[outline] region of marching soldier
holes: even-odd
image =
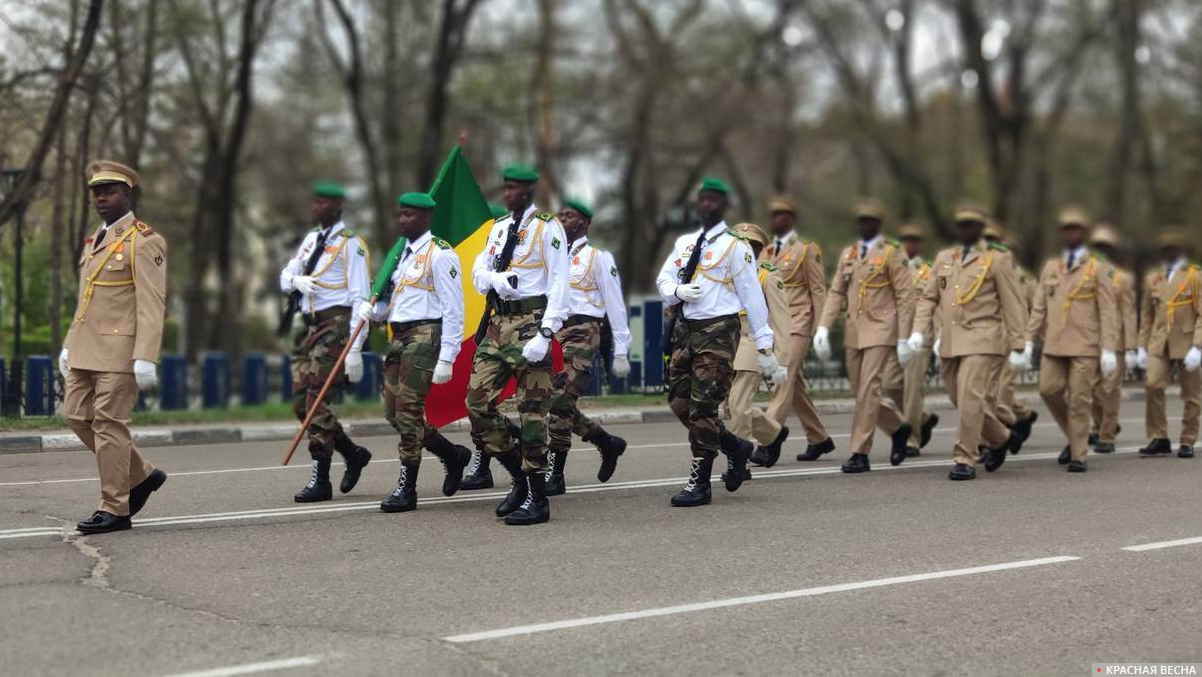
[[[315,227],[306,235],[297,251],[280,273],[280,290],[289,295],[287,323],[294,308],[302,311],[304,328],[295,335],[291,359],[293,385],[292,404],[294,413],[301,422],[316,403],[318,408],[307,431],[312,470],[308,484],[293,497],[299,503],[326,501],[333,497],[329,475],[333,450],[343,456],[345,469],[340,485],[342,494],[351,491],[371,458],[370,452],[350,439],[329,407],[333,397],[332,388],[320,402],[317,397],[349,339],[355,320],[353,310],[370,296],[368,250],[364,241],[346,228],[342,218],[344,190],[335,183],[321,182],[314,185],[311,203],[311,215]],[[348,354],[345,363],[345,377],[352,382],[358,382],[363,375],[362,337]]]
[[[625,378],[630,372],[628,353],[631,339],[618,271],[612,255],[591,245],[587,234],[594,214],[588,205],[577,199],[567,199],[558,216],[567,236],[567,253],[570,263],[568,299],[568,317],[555,337],[563,352],[563,371],[556,375],[548,422],[550,440],[548,460],[550,470],[546,485],[547,495],[560,495],[566,491],[564,470],[573,432],[599,448],[601,463],[597,476],[600,482],[607,482],[614,473],[618,459],[627,447],[624,439],[609,434],[596,422],[580,412],[576,402],[584,393],[592,376],[594,359],[600,348],[603,318],[608,317],[613,332],[614,350],[612,373],[615,378]]]
[[[788,429],[769,416],[758,406],[754,404],[754,397],[765,380],[756,361],[757,353],[745,312],[741,312],[741,333],[733,364],[735,372],[727,401],[727,408],[731,416],[729,428],[732,434],[742,439],[751,439],[760,444],[750,458],[758,464],[770,468],[779,457],[782,443],[788,438]],[[788,372],[783,365],[788,364],[787,355],[781,354],[786,345],[782,339],[789,334],[792,323],[784,285],[775,266],[766,260],[758,263],[757,278],[766,302],[769,320],[774,337],[782,337],[781,341],[774,341],[776,358],[781,367],[772,377],[774,383],[784,383]],[[760,257],[768,237],[760,227],[751,223],[741,223],[732,230],[735,234],[743,237],[750,246],[755,257]]]
[[[711,503],[712,497],[710,480],[713,462],[720,451],[729,457],[724,487],[733,493],[742,485],[752,444],[727,431],[718,416],[719,405],[726,399],[734,375],[733,362],[739,336],[739,312],[744,309],[757,350],[757,363],[763,377],[774,376],[779,366],[772,353],[774,336],[768,324],[768,311],[757,279],[755,259],[747,242],[729,230],[724,219],[729,188],[720,179],[703,179],[694,204],[702,225],[698,231],[679,236],[656,278],[657,288],[676,319],[670,333],[669,406],[689,432],[692,465],[690,477],[684,488],[670,500],[673,506],[690,507]]]
[[[926,344],[916,349],[908,365],[903,369],[895,356],[890,356],[883,382],[883,392],[902,410],[904,419],[910,426],[912,431],[907,447],[907,457],[920,456],[920,448],[925,448],[939,419],[938,415],[924,410],[926,372],[930,365],[933,337],[939,336],[939,317],[937,312],[933,320],[934,328],[925,335]],[[920,255],[924,237],[923,227],[909,223],[899,227],[898,236],[914,281],[915,304],[921,296],[923,288],[931,275],[931,264]]]
[[[985,467],[990,473],[1000,467],[1016,437],[996,416],[996,391],[1004,354],[1013,368],[1024,368],[1024,308],[1013,268],[1004,256],[1007,250],[1001,244],[987,243],[980,238],[987,218],[981,209],[961,206],[954,215],[958,245],[941,251],[935,260],[932,272],[923,285],[909,345],[917,353],[926,343],[926,336],[937,310],[941,313],[940,365],[949,398],[959,412],[959,434],[953,453],[954,466],[949,474],[949,480],[971,480],[975,478],[980,445],[989,449]]]
[[[463,327],[463,297],[459,259],[447,242],[430,234],[430,220],[437,203],[426,193],[405,193],[399,197],[396,218],[397,233],[406,239],[406,245],[391,276],[391,290],[374,304],[364,300],[357,309],[358,318],[368,323],[387,319],[391,343],[384,361],[384,395],[385,417],[401,436],[398,446],[401,464],[397,487],[380,505],[382,512],[407,512],[417,508],[416,484],[423,446],[428,447],[444,466],[446,473],[442,489],[445,496],[455,495],[471,453],[465,448],[452,444],[436,432],[424,419],[425,399],[432,384],[443,384],[450,380],[455,359],[460,349]]]
[[[1200,303],[1202,268],[1185,260],[1186,239],[1179,230],[1159,234],[1156,242],[1163,265],[1145,276],[1142,303],[1142,323],[1137,358],[1139,366],[1146,370],[1147,403],[1146,408],[1147,433],[1151,440],[1147,447],[1140,449],[1140,456],[1153,456],[1172,453],[1172,448],[1168,435],[1165,405],[1165,392],[1173,366],[1177,366],[1184,407],[1178,458],[1190,458],[1194,456],[1193,446],[1197,440],[1202,394],[1202,314]]]
[[[165,311],[166,273],[166,244],[163,238],[134,215],[139,189],[139,175],[130,168],[112,161],[96,161],[87,166],[86,177],[95,210],[104,224],[85,241],[79,263],[80,281],[78,304],[58,361],[65,383],[64,416],[70,428],[95,456],[99,474],[101,501],[93,515],[76,526],[84,535],[131,529],[131,518],[143,508],[151,494],[163,485],[168,476],[141,457],[131,438],[128,421],[140,390],[150,389],[157,383],[156,364],[160,351]]]
[[[822,314],[826,293],[826,284],[820,247],[815,243],[801,238],[795,233],[797,209],[792,201],[779,198],[770,203],[770,221],[773,237],[761,257],[776,266],[784,285],[792,319],[787,350],[781,350],[789,357],[787,379],[777,385],[767,413],[769,417],[783,425],[791,411],[797,415],[806,433],[808,447],[796,456],[798,461],[813,461],[835,449],[835,444],[827,432],[810,396],[804,376],[804,363],[816,323]],[[752,461],[771,468],[765,461],[775,459],[757,451]],[[780,336],[775,340],[784,342],[785,336]]]
[[[1091,435],[1094,451],[1098,453],[1112,453],[1115,449],[1115,441],[1120,428],[1118,420],[1122,390],[1122,383],[1127,365],[1135,366],[1137,359],[1138,334],[1135,283],[1132,273],[1117,266],[1117,254],[1119,246],[1118,234],[1108,225],[1099,224],[1091,238],[1091,249],[1114,267],[1113,283],[1121,326],[1120,337],[1124,352],[1117,352],[1117,369],[1108,377],[1100,378],[1094,390],[1091,413],[1094,431]]]
[[[1091,253],[1085,245],[1091,223],[1083,210],[1069,207],[1061,211],[1060,221],[1064,252],[1061,257],[1047,261],[1042,269],[1027,328],[1026,359],[1031,360],[1034,339],[1042,336],[1043,344],[1039,385],[1040,395],[1069,442],[1059,456],[1059,463],[1068,465],[1068,472],[1085,472],[1092,393],[1100,369],[1102,377],[1109,377],[1116,369],[1120,327],[1111,266]]]
[[[912,276],[899,242],[881,236],[881,230],[885,217],[884,208],[871,200],[856,205],[855,214],[860,241],[846,248],[840,258],[813,342],[815,350],[823,360],[830,358],[829,328],[846,306],[847,313],[844,337],[847,371],[856,402],[850,445],[853,456],[841,466],[844,473],[870,472],[868,456],[872,446],[874,425],[891,436],[890,463],[895,466],[903,462],[912,430],[891,400],[882,396],[882,378],[891,353],[895,351],[902,367],[909,364],[912,352],[907,341],[913,320],[914,298]]]
[[[515,165],[503,170],[503,200],[510,215],[495,222],[485,247],[473,263],[472,277],[475,290],[488,296],[482,336],[479,331],[466,403],[471,424],[488,454],[493,455],[512,476],[512,488],[494,512],[509,525],[530,525],[550,520],[549,504],[546,498],[547,448],[547,417],[553,392],[549,351],[551,340],[567,318],[569,265],[565,232],[556,218],[537,209],[533,202],[538,173],[527,167]],[[520,439],[514,439],[495,402],[510,376],[517,380],[517,398],[521,421]]]
[[[1032,410],[1015,397],[1015,374],[1008,361],[1003,363],[999,386],[999,397],[997,407],[997,413],[999,420],[1018,434],[1019,445],[1011,447],[1010,454],[1018,453],[1022,445],[1030,436],[1033,425],[1038,417],[1038,412]],[[1024,316],[1029,314],[1037,284],[1031,275],[1019,264],[1012,245],[1005,242],[1002,228],[990,218],[986,224],[983,236],[987,243],[1004,245],[1009,251],[1004,252],[1005,257],[1013,265],[1024,303]]]

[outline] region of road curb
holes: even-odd
[[[250,423],[238,426],[201,427],[191,426],[172,429],[133,429],[133,442],[140,447],[192,446],[246,442],[270,442],[291,440],[296,431],[295,425],[286,423]],[[51,432],[43,434],[0,434],[0,454],[10,454],[85,450],[86,448],[73,433]],[[678,419],[666,405],[635,410],[605,410],[585,411],[592,419],[603,425],[671,423]],[[361,437],[390,436],[396,434],[389,424],[383,421],[364,420],[344,422],[349,435]],[[820,414],[833,415],[851,413],[854,409],[854,400],[818,400],[814,406]],[[926,398],[927,411],[948,411],[954,409],[945,394]],[[470,431],[470,423],[464,418],[442,427],[442,432],[461,433]],[[1141,388],[1128,388],[1123,391],[1122,400],[1127,402],[1144,401],[1146,392]],[[1016,396],[1018,401],[1029,406],[1041,404],[1037,393],[1025,392]]]

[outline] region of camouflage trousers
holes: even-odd
[[[349,338],[349,311],[342,309],[331,309],[319,312],[319,320],[307,325],[296,335],[291,356],[291,370],[293,383],[292,408],[298,419],[303,422],[309,409],[317,402],[318,395]],[[307,430],[311,457],[315,459],[327,459],[332,456],[334,439],[343,429],[329,407],[340,379],[332,385],[321,401]]]
[[[515,447],[504,416],[498,410],[497,399],[511,377],[515,378],[517,386],[516,397],[521,424],[520,445],[524,470],[528,472],[545,472],[547,468],[547,419],[552,391],[552,371],[550,353],[540,362],[529,364],[521,354],[525,343],[538,334],[542,313],[541,309],[512,315],[492,315],[485,336],[474,355],[466,402],[469,417],[473,431],[483,442],[485,451],[492,455],[505,454]]]
[[[690,447],[694,458],[715,458],[720,451],[719,436],[723,426],[718,414],[720,405],[727,397],[734,375],[733,361],[738,346],[740,323],[737,315],[705,320],[678,320],[673,333],[673,349],[670,361],[668,398],[670,407],[689,432]]]
[[[399,457],[402,463],[420,464],[424,440],[433,430],[425,420],[425,398],[431,387],[434,369],[439,356],[442,326],[440,321],[406,327],[394,334],[384,361],[383,397],[385,418],[400,435],[398,446]]]
[[[571,449],[572,433],[584,437],[600,430],[600,426],[579,411],[577,403],[587,388],[593,371],[594,359],[600,347],[601,329],[600,319],[586,321],[563,328],[555,336],[562,349],[564,369],[554,379],[554,395],[551,401],[548,423],[551,451],[560,454],[566,453]]]

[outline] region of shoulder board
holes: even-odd
[[[1189,265],[1190,270],[1196,272],[1202,269],[1202,265],[1194,262],[1190,262]]]
[[[777,270],[777,267],[769,261],[762,261],[758,264],[760,268],[768,271],[773,272]]]
[[[1006,253],[1010,251],[1008,247],[1003,244],[995,242],[987,242],[987,248],[992,250]]]
[[[452,249],[452,246],[446,241],[440,238],[434,237],[433,240],[436,246],[441,249],[448,250]]]
[[[156,232],[152,228],[143,222],[139,221],[135,221],[134,225],[138,232],[146,236],[152,235]]]
[[[345,229],[339,233],[343,237],[349,239],[356,238],[358,237],[356,233],[348,229]]]
[[[748,239],[746,236],[736,232],[728,228],[725,232],[725,234],[729,235],[736,238],[740,240],[747,241]]]
[[[885,237],[884,240],[886,243],[895,247],[900,247],[902,242],[892,237]]]
[[[544,221],[549,221],[554,218],[552,214],[548,212],[536,213],[535,218]]]

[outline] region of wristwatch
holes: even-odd
[[[543,337],[547,339],[551,339],[555,333],[548,327],[540,327],[539,334]]]

